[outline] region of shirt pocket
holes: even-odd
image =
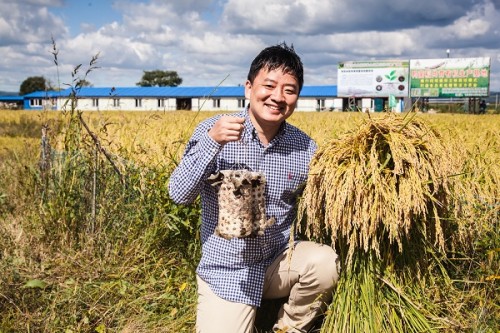
[[[294,205],[297,197],[301,194],[306,184],[307,174],[303,172],[297,172],[293,170],[282,170],[277,172],[275,177],[268,180],[268,190],[269,196],[272,200],[276,200],[280,205]]]

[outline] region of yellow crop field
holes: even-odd
[[[111,111],[107,112],[88,112],[83,114],[83,119],[103,137],[109,141],[110,147],[116,147],[125,148],[130,157],[160,159],[169,155],[164,152],[176,151],[189,137],[196,124],[200,121],[216,114],[216,112],[171,111],[167,112],[123,112]],[[440,131],[446,140],[457,140],[463,143],[464,147],[479,149],[484,146],[486,153],[491,154],[499,153],[494,146],[489,149],[488,144],[498,143],[500,132],[500,115],[428,114],[418,114],[417,117],[422,118]],[[1,149],[17,146],[25,142],[37,142],[38,138],[35,134],[41,135],[41,130],[33,128],[46,122],[58,128],[65,117],[61,112],[19,111],[6,111],[0,111],[0,135]],[[289,119],[290,123],[299,127],[317,141],[320,146],[324,142],[357,128],[368,116],[362,113],[342,112],[297,112]],[[6,134],[7,127],[11,127],[21,132],[21,141],[14,133]],[[22,132],[27,126],[30,133],[26,135]],[[373,118],[382,114],[371,114]]]
[[[201,205],[181,206],[171,202],[167,188],[169,177],[196,125],[216,113],[180,111],[158,112],[96,112],[14,111],[0,110],[0,272],[0,332],[192,332],[194,327],[196,296],[195,268],[200,256],[199,221]],[[460,219],[466,232],[456,231],[464,237],[452,244],[442,239],[447,255],[442,258],[442,265],[428,269],[446,273],[446,278],[422,280],[432,307],[429,315],[443,319],[440,323],[447,327],[432,327],[431,332],[494,332],[498,331],[500,295],[500,115],[436,114],[413,113],[398,115],[403,123],[417,119],[437,133],[442,147],[452,147],[460,171],[448,177],[462,181],[463,189],[453,216],[442,217],[440,224],[445,228],[448,219]],[[296,112],[287,120],[314,138],[321,149],[333,140],[343,140],[372,119],[384,118],[386,113],[322,112]],[[411,290],[399,291],[400,301],[412,296]],[[257,332],[266,332],[268,323],[257,323]],[[413,299],[413,304],[424,307],[424,300]],[[329,332],[326,324],[313,332]]]

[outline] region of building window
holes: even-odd
[[[238,108],[244,108],[245,106],[245,99],[238,99]]]
[[[142,107],[142,99],[135,99],[135,107],[138,108]]]
[[[220,108],[220,104],[221,100],[219,99],[213,99],[213,107],[216,108]]]
[[[113,107],[119,107],[120,105],[120,99],[116,98],[114,99],[113,100]]]
[[[95,98],[93,99],[92,100],[92,106],[95,107],[99,107],[99,99]]]
[[[317,99],[317,104],[316,109],[319,110],[324,110],[325,108],[325,99]]]
[[[41,106],[42,104],[42,100],[40,99],[33,99],[31,100],[30,101],[30,106]]]
[[[165,104],[165,100],[163,99],[157,99],[157,102],[158,108],[164,108]]]

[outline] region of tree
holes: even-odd
[[[34,77],[29,77],[22,82],[19,93],[21,96],[24,95],[37,91],[43,91],[50,90],[51,86],[49,82],[42,76],[32,76]]]
[[[170,71],[155,70],[151,71],[144,71],[141,81],[136,84],[139,86],[145,87],[158,86],[177,86],[182,83],[182,79],[176,71]]]
[[[77,87],[93,87],[93,84],[87,80],[85,79],[81,79],[77,81],[76,86]]]

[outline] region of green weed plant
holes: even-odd
[[[173,159],[162,164],[133,161],[133,156],[119,156],[108,152],[105,130],[89,128],[77,107],[78,87],[76,83],[72,95],[59,115],[60,126],[50,126],[43,115],[38,123],[32,118],[24,118],[18,126],[8,122],[2,135],[35,136],[45,130],[41,146],[18,147],[5,153],[0,176],[0,271],[0,332],[111,332],[115,331],[146,332],[190,332],[194,321],[195,284],[194,269],[199,257],[199,203],[189,206],[176,206],[169,197],[167,187],[169,176],[176,163]],[[79,65],[74,72],[74,83],[78,81]],[[94,60],[87,73],[94,68]]]

